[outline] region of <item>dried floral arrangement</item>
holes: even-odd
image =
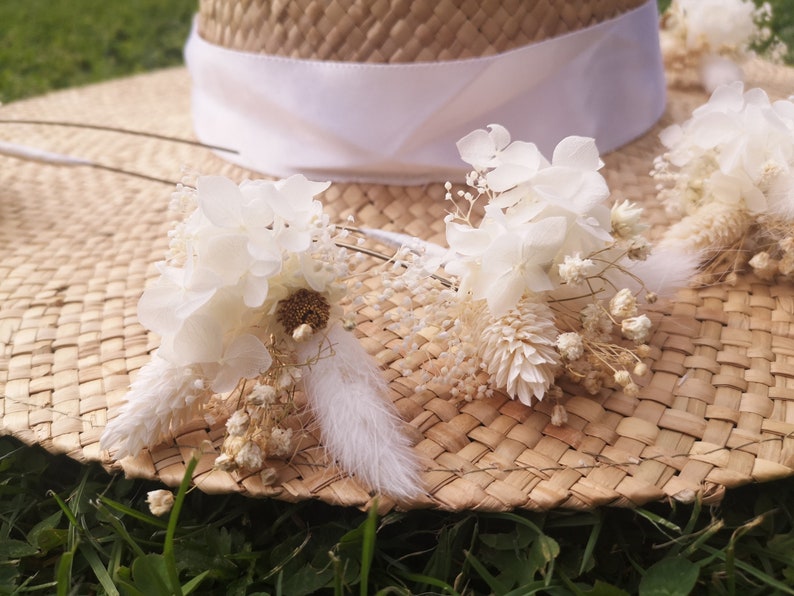
[[[781,62],[787,50],[785,44],[773,36],[769,26],[772,19],[772,8],[768,1],[758,6],[751,0],[673,0],[661,19],[660,41],[669,83],[681,87],[702,86],[711,93],[721,84],[743,79],[741,63],[756,54],[755,48],[764,47],[764,58],[773,62]]]
[[[226,470],[261,470],[264,483],[273,482],[272,473],[265,464],[268,458],[288,456],[296,449],[291,429],[280,424],[295,410],[295,390],[300,386],[323,433],[324,445],[340,466],[367,484],[398,498],[418,493],[418,465],[391,403],[385,399],[386,385],[375,362],[348,331],[351,325],[341,305],[351,288],[352,269],[358,261],[344,244],[349,232],[331,224],[315,196],[329,186],[296,176],[280,181],[254,180],[238,185],[223,176],[201,176],[193,186],[180,186],[172,202],[185,216],[172,232],[169,252],[156,283],[145,290],[138,305],[139,322],[161,337],[161,345],[133,382],[121,411],[107,426],[100,442],[118,458],[133,455],[165,438],[171,430],[212,406],[211,397],[221,394],[229,416],[226,423],[227,435],[215,465]]]
[[[407,351],[421,344],[417,336],[431,334],[434,344],[443,346],[440,354],[424,372],[427,384],[452,386],[452,395],[466,400],[488,397],[496,388],[530,406],[550,395],[556,399],[562,395],[555,383],[563,375],[595,395],[603,386],[616,384],[629,394],[639,391],[633,375],[643,376],[651,321],[640,308],[686,283],[695,263],[674,247],[651,254],[651,246],[643,234],[642,209],[627,201],[606,207],[609,189],[599,170],[603,166],[593,138],[569,137],[559,142],[549,163],[534,144],[510,139],[507,129],[493,124],[486,130],[474,131],[457,143],[462,159],[474,168],[467,177],[467,187],[453,194],[451,184],[446,197],[452,207],[446,219],[447,248],[413,242],[397,257],[406,269],[404,274],[390,283],[411,287],[420,300],[408,303],[395,317],[392,330],[406,337],[404,346]],[[565,411],[558,403],[554,420],[564,421]],[[426,275],[440,267],[437,276]]]
[[[717,89],[706,104],[695,110],[691,118],[682,124],[669,127],[660,136],[667,151],[655,160],[653,175],[659,183],[659,196],[672,216],[680,220],[669,228],[660,242],[660,247],[678,246],[702,254],[703,270],[698,279],[701,283],[736,280],[736,273],[751,268],[759,278],[767,280],[780,276],[790,280],[794,274],[794,210],[794,102],[787,100],[771,102],[764,91],[758,88],[745,91],[741,81]]]
[[[554,423],[564,424],[565,412],[556,383],[563,376],[595,394],[606,384],[636,394],[652,322],[640,308],[687,282],[697,262],[673,247],[652,253],[643,233],[642,209],[626,201],[607,208],[608,186],[599,171],[603,164],[592,138],[570,137],[560,142],[549,162],[533,143],[511,142],[507,129],[494,125],[466,136],[457,144],[463,160],[473,167],[464,190],[448,185],[447,248],[381,230],[363,230],[357,239],[348,225],[332,224],[316,197],[329,186],[296,176],[281,181],[251,180],[238,184],[219,176],[202,176],[179,187],[171,203],[184,217],[171,233],[169,254],[159,265],[159,279],[144,291],[139,303],[139,322],[161,337],[161,345],[135,378],[124,405],[102,434],[102,445],[117,458],[138,454],[196,415],[226,416],[226,436],[215,464],[221,470],[260,474],[264,483],[274,481],[269,459],[290,457],[298,447],[300,430],[283,423],[301,406],[295,396],[303,396],[331,459],[370,488],[399,499],[421,494],[420,464],[401,425],[376,362],[353,335],[355,308],[365,302],[376,304],[401,291],[407,295],[401,308],[392,312],[392,329],[406,338],[402,349],[423,359],[426,386],[446,386],[455,400],[488,398],[496,389],[530,406],[548,396],[555,400]],[[379,256],[382,285],[378,293],[368,293],[357,277],[357,268],[369,257]],[[379,252],[361,245],[366,240],[381,245]],[[422,346],[430,339],[435,357]]]

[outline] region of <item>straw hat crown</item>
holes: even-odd
[[[611,18],[642,4],[642,0],[553,1],[543,0],[536,2],[508,1],[442,0],[438,2],[412,2],[408,0],[376,0],[372,2],[347,0],[329,2],[310,0],[288,1],[251,0],[243,2],[231,0],[200,0],[199,32],[206,40],[221,46],[243,51],[305,59],[384,63],[403,63],[462,59],[490,55],[569,33]]]

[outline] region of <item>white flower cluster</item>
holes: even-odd
[[[602,250],[612,241],[610,211],[604,203],[609,194],[607,183],[598,171],[603,165],[593,139],[581,137],[568,137],[557,145],[550,164],[534,144],[520,141],[511,143],[508,131],[501,126],[491,125],[488,131],[477,130],[460,140],[458,146],[462,159],[475,168],[470,183],[489,199],[482,219],[476,227],[469,219],[469,209],[451,214],[446,219],[448,244],[454,256],[446,261],[445,271],[460,280],[460,292],[474,300],[486,299],[491,315],[501,316],[514,307],[526,292],[538,293],[554,289],[560,282],[558,267],[568,257],[586,255]],[[464,194],[470,205],[482,195]]]
[[[642,237],[641,210],[629,202],[620,203],[611,210],[604,204],[610,192],[599,170],[603,164],[592,138],[569,137],[559,142],[549,162],[533,143],[512,142],[506,128],[492,124],[488,130],[476,130],[457,143],[462,159],[474,168],[467,180],[469,188],[454,195],[449,184],[447,198],[455,207],[446,219],[447,254],[440,259],[448,287],[440,290],[418,284],[415,272],[408,285],[430,305],[418,315],[406,309],[394,328],[410,323],[408,350],[417,346],[409,339],[435,327],[434,340],[446,346],[438,358],[439,369],[425,378],[454,384],[453,394],[469,399],[489,395],[495,387],[529,405],[544,398],[562,372],[597,391],[605,379],[639,362],[634,348],[617,345],[612,333],[621,328],[624,336],[640,346],[649,335],[650,320],[637,312],[636,303],[644,288],[629,272],[634,260],[646,259],[650,246]],[[418,258],[408,266],[408,272],[432,270],[438,260],[438,250],[428,250],[429,259]],[[601,304],[616,295],[619,305],[611,310]]]
[[[719,84],[742,80],[743,74],[739,62],[753,55],[756,47],[765,47],[765,57],[779,62],[787,51],[785,44],[773,37],[768,25],[771,20],[772,8],[768,2],[758,6],[751,0],[673,0],[663,16],[660,34],[661,47],[670,78],[673,83],[687,85],[697,81],[709,91],[713,91]]]
[[[173,200],[187,215],[172,233],[168,259],[158,265],[160,277],[144,291],[137,308],[141,325],[160,336],[161,344],[152,360],[144,366],[138,378],[147,381],[133,384],[121,413],[107,426],[102,441],[107,448],[117,447],[117,456],[132,455],[157,441],[205,403],[212,394],[225,394],[237,388],[244,379],[259,379],[243,409],[230,418],[229,436],[246,442],[223,451],[241,467],[258,467],[265,454],[285,455],[289,438],[278,427],[303,363],[291,360],[295,342],[325,328],[333,317],[338,317],[338,303],[346,291],[346,278],[351,261],[345,250],[336,245],[336,228],[330,226],[316,195],[328,187],[297,175],[281,181],[246,181],[239,185],[221,176],[198,177],[195,189],[180,187]],[[249,437],[242,429],[250,419],[256,422]],[[264,414],[278,400],[278,413]]]
[[[794,255],[791,251],[790,224],[794,216],[794,102],[787,100],[771,102],[765,92],[758,88],[745,91],[742,83],[736,82],[717,89],[706,104],[695,110],[691,118],[682,124],[672,126],[662,132],[661,139],[668,151],[656,159],[653,174],[659,183],[659,196],[671,212],[683,218],[668,230],[661,244],[685,246],[691,249],[719,251],[723,260],[717,273],[731,275],[745,264],[743,255],[764,252],[775,264],[783,259],[782,273],[789,275],[794,269]],[[766,276],[776,273],[768,258],[760,256],[755,261]]]

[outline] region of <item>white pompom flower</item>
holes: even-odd
[[[541,400],[553,384],[560,365],[560,355],[555,346],[559,333],[554,322],[554,313],[545,303],[522,299],[516,307],[504,315],[488,320],[481,332],[478,355],[487,371],[492,377],[495,386],[506,391],[511,397],[529,405]]]

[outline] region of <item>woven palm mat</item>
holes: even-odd
[[[551,404],[543,402],[533,409],[499,395],[476,402],[458,402],[438,387],[416,391],[420,368],[431,370],[436,347],[431,341],[410,355],[401,350],[402,338],[386,330],[389,305],[380,310],[366,305],[359,312],[357,333],[366,349],[382,363],[393,401],[428,468],[423,477],[428,494],[415,502],[395,504],[381,497],[381,507],[503,510],[632,506],[664,498],[719,500],[727,488],[789,476],[794,472],[794,301],[791,286],[767,284],[745,276],[735,285],[683,290],[673,301],[657,305],[649,369],[637,398],[607,388],[595,396],[585,395],[579,386],[565,386],[568,423],[558,427],[550,424]],[[333,504],[366,506],[373,496],[329,462],[312,419],[302,411],[289,420],[299,437],[294,456],[268,462],[276,471],[275,483],[266,485],[258,473],[245,476],[212,469],[225,429],[217,411],[178,430],[173,440],[118,464],[99,451],[98,439],[108,418],[114,416],[134,375],[158,344],[136,321],[136,303],[145,284],[157,275],[152,264],[164,257],[173,216],[167,209],[172,186],[89,168],[61,168],[0,157],[0,394],[1,432],[82,461],[100,460],[110,469],[177,485],[191,456],[203,449],[193,482],[205,492],[233,492],[291,500],[317,498]],[[188,136],[188,79],[179,69],[59,93],[3,107],[2,118],[59,118]],[[239,179],[245,174],[202,149],[112,133],[16,124],[0,124],[0,137],[176,181],[182,165]],[[336,185],[324,197],[333,218],[357,212],[359,222],[437,239],[443,231],[443,187],[403,189]],[[604,172],[615,195],[653,202],[652,187],[643,179],[656,150],[655,133],[607,159]],[[704,99],[694,96],[677,108],[689,110]],[[660,209],[649,210],[649,218],[661,221]],[[417,373],[403,378],[405,368]]]

